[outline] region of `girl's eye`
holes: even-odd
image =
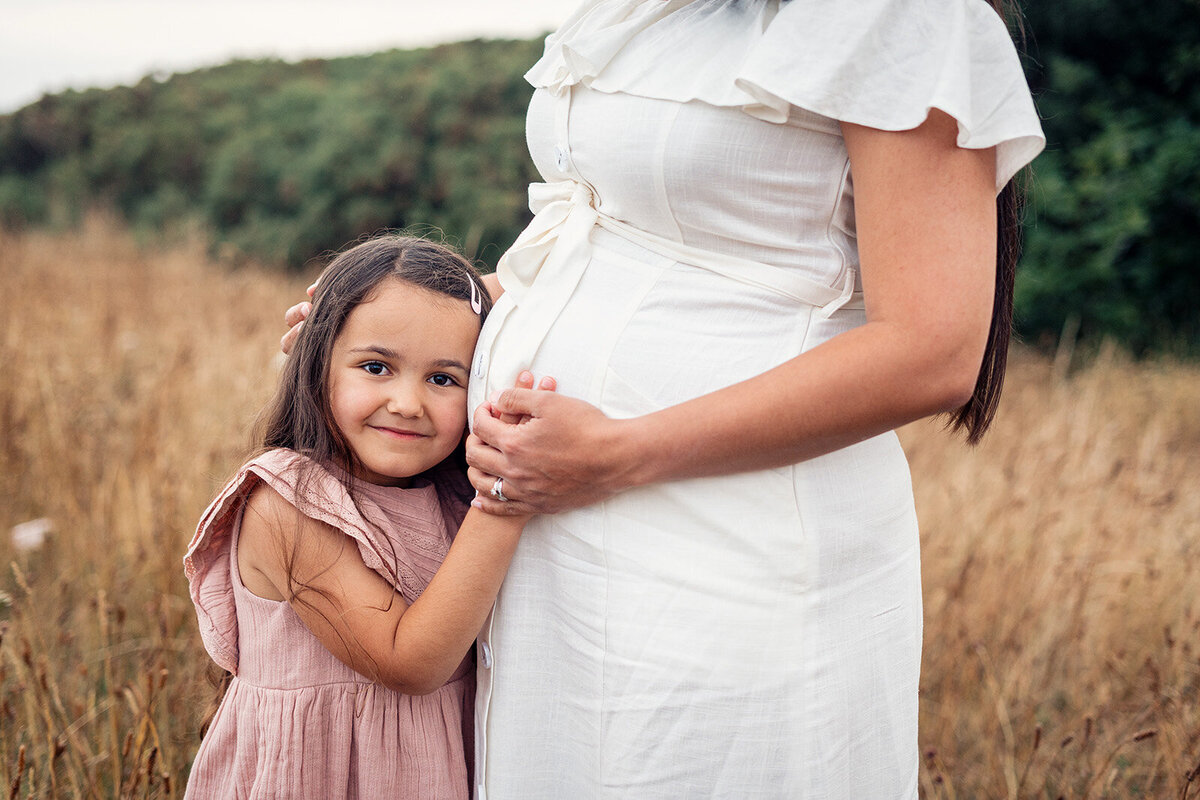
[[[375,376],[379,376],[386,375],[388,370],[386,365],[381,362],[376,361],[372,361],[361,364],[361,368],[369,374]]]
[[[456,385],[457,383],[453,377],[444,373],[433,374],[429,379],[429,381],[438,386],[443,386],[443,387]]]

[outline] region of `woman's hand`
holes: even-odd
[[[467,440],[468,477],[480,495],[478,506],[490,514],[513,514],[552,513],[590,505],[633,485],[619,468],[623,422],[606,417],[601,411],[587,402],[550,392],[513,387],[476,409],[473,434]],[[496,500],[490,493],[498,476],[503,478],[503,493],[509,500]]]
[[[311,311],[311,303],[305,301],[290,307],[285,313],[284,320],[289,329],[280,340],[280,348],[284,354],[290,354],[303,323]],[[315,282],[307,288],[307,294],[311,298],[315,292],[317,284]]]

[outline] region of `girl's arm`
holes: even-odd
[[[995,150],[969,150],[956,147],[957,123],[936,109],[920,127],[909,131],[887,132],[844,123],[842,127],[851,163],[867,322],[761,375],[679,405],[630,420],[611,420],[587,403],[560,395],[509,389],[477,412],[467,452],[476,488],[486,490],[495,475],[504,476],[509,504],[482,497],[488,512],[521,514],[554,512],[593,503],[627,488],[662,481],[776,467],[825,454],[923,417],[960,407],[972,394],[987,338],[994,289],[996,255]],[[525,424],[513,427],[492,416],[500,412],[531,416]]]
[[[446,558],[426,589],[411,607],[385,579],[364,564],[354,540],[335,528],[303,516],[271,488],[261,484],[249,496],[239,539],[239,567],[247,587],[271,599],[287,599],[305,625],[332,654],[354,670],[391,689],[408,694],[428,694],[443,685],[461,663],[489,613],[520,536],[526,518],[490,516],[476,509],[470,509]],[[265,582],[274,592],[258,590]]]

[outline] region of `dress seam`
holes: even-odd
[[[850,259],[849,255],[846,251],[836,240],[832,233],[838,214],[842,207],[846,187],[851,179],[851,167],[848,155],[842,170],[842,174],[829,204],[831,209],[829,216],[824,227],[826,240],[830,246],[838,255],[840,266],[837,278],[833,286],[842,286],[845,282]]]
[[[669,219],[674,229],[675,238],[682,244],[685,240],[667,190],[666,167],[666,157],[670,135],[674,132],[675,126],[682,104],[675,103],[670,106],[669,117],[662,122],[661,133],[655,147],[654,163],[656,168],[654,176],[654,186],[662,206],[667,212],[665,216]]]

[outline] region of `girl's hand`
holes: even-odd
[[[630,462],[621,456],[624,422],[606,417],[599,409],[581,400],[547,392],[514,387],[501,393],[493,401],[482,404],[475,412],[473,433],[467,441],[468,476],[479,494],[478,507],[491,514],[514,515],[553,513],[594,504],[632,485],[631,478],[623,473],[619,465]],[[508,499],[507,503],[490,495],[497,476],[503,477],[503,493]]]
[[[284,322],[289,329],[280,340],[280,348],[284,354],[289,354],[294,345],[303,322],[311,311],[311,303],[305,301],[290,307],[285,313]],[[307,289],[307,294],[311,298],[315,292],[317,285],[314,281]]]
[[[528,516],[531,512],[523,513],[509,502],[497,499],[491,494],[497,482],[497,475],[485,473],[480,470],[468,468],[468,476],[477,491],[477,496],[472,505],[481,510],[506,516]],[[516,412],[504,412],[489,402],[481,405],[481,411],[502,424],[509,425],[522,425],[532,418],[527,414]],[[514,388],[524,390],[533,390],[535,381],[534,375],[526,369],[518,375]],[[557,387],[555,378],[546,376],[537,383],[537,390],[554,392]],[[501,492],[508,497],[508,486],[501,482]]]
[[[514,424],[520,424],[529,419],[528,415],[516,413],[504,413],[486,404],[490,408],[495,418],[505,423]],[[522,389],[533,389],[535,380],[533,373],[528,370],[523,370],[517,378],[513,388]],[[557,387],[556,378],[545,376],[538,382],[537,390],[555,391]]]

